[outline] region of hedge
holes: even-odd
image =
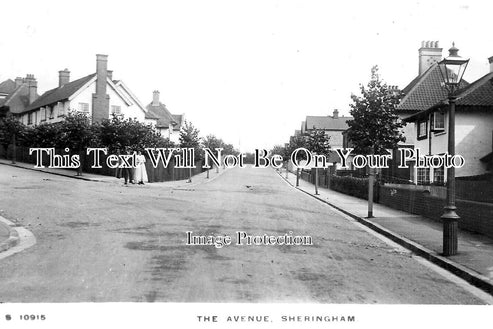
[[[353,196],[364,199],[368,199],[368,178],[359,178],[347,176],[331,176],[330,183],[330,189],[337,191]],[[377,202],[378,200],[378,184],[375,179],[374,188],[374,201]]]

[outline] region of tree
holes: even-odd
[[[208,148],[214,153],[216,148],[223,148],[223,150],[225,144],[222,139],[216,137],[215,135],[210,134],[205,137],[202,138],[202,143],[204,148]],[[207,168],[207,178],[209,178],[209,168]],[[223,151],[224,154],[224,149]]]
[[[315,153],[321,155],[328,155],[330,150],[330,136],[327,135],[324,130],[320,129],[313,129],[308,136],[306,144],[311,153]]]
[[[60,135],[61,133],[60,142],[66,147],[70,148],[72,152],[78,154],[81,163],[77,171],[78,176],[82,175],[83,162],[85,149],[90,146],[95,146],[96,142],[96,135],[97,126],[91,126],[91,119],[84,113],[76,111],[70,111],[63,122],[60,123]]]
[[[401,129],[404,125],[400,120],[395,110],[400,101],[402,94],[388,87],[380,78],[378,71],[378,67],[374,66],[371,70],[371,78],[367,86],[360,85],[361,96],[352,95],[351,98],[353,102],[350,106],[353,119],[348,121],[348,126],[347,135],[349,139],[354,146],[355,152],[361,154],[382,154],[387,149],[394,149],[400,141],[405,141],[405,137],[401,134]]]
[[[13,146],[13,153],[12,162],[15,163],[16,147],[19,143],[23,136],[26,129],[25,125],[21,123],[18,119],[13,116],[12,114],[5,111],[0,114],[0,143],[3,147],[5,151],[5,155],[7,156],[8,147],[11,143]]]
[[[194,149],[195,157],[200,157],[200,147],[201,141],[199,137],[199,130],[193,126],[192,122],[185,121],[184,125],[181,129],[179,139],[181,148],[187,148]],[[189,182],[191,182],[192,171],[190,167],[189,174]]]
[[[396,148],[398,143],[406,140],[400,131],[403,125],[395,111],[403,94],[388,87],[380,78],[378,71],[378,67],[374,66],[371,70],[371,77],[367,86],[360,85],[361,96],[352,95],[351,98],[353,102],[350,106],[353,119],[348,121],[349,128],[346,133],[354,148],[356,153],[369,155],[378,154],[383,154],[388,149]],[[370,169],[369,181],[368,206],[368,218],[373,217],[373,196],[374,170]]]
[[[118,150],[128,149],[134,151],[144,151],[145,148],[160,147],[172,147],[173,143],[167,139],[163,138],[151,125],[145,124],[133,119],[123,119],[121,116],[113,115],[111,119],[107,120],[103,120],[100,124],[96,124],[98,133],[100,144],[108,148],[110,153],[113,153]]]
[[[327,135],[324,130],[320,129],[314,129],[310,133],[307,140],[307,145],[310,152],[320,155],[327,156],[330,150],[330,136]],[[315,168],[315,194],[318,195],[318,168]]]
[[[289,157],[291,157],[291,155],[296,149],[301,148],[310,148],[307,144],[307,136],[297,135],[291,138],[289,143],[287,146],[286,151]],[[297,160],[306,160],[306,156],[304,152],[298,152],[297,156]]]
[[[279,145],[274,145],[270,152],[271,155],[275,155],[275,154],[279,155],[283,157],[283,161],[287,161],[289,159],[289,155],[287,154],[287,150],[285,146]]]
[[[296,149],[301,148],[308,148],[307,141],[307,136],[299,135],[294,135],[290,140],[289,144],[287,145],[286,152],[290,158],[293,153]],[[296,160],[300,161],[301,160],[306,160],[307,158],[305,153],[303,152],[298,152],[296,155]],[[300,174],[300,169],[296,167],[296,185],[298,188],[299,184]]]

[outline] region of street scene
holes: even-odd
[[[158,184],[124,189],[117,180],[101,182],[86,181],[2,165],[1,174],[1,205],[8,205],[1,215],[30,230],[36,237],[36,245],[11,257],[1,260],[0,281],[3,302],[227,302],[283,302],[328,303],[485,304],[481,299],[418,262],[409,251],[388,245],[326,205],[301,193],[288,184],[273,169],[230,169],[220,173],[215,179],[191,186],[181,185],[174,187]],[[186,231],[205,234],[234,234],[237,230],[257,234],[282,235],[291,231],[298,235],[312,235],[313,246],[226,246],[220,249],[213,246],[186,246]]]
[[[95,1],[28,0],[2,5],[0,68],[0,328],[43,323],[47,326],[192,327],[264,324],[268,327],[346,325],[356,328],[484,326],[493,306],[493,35],[487,33],[493,4],[477,0],[459,0],[424,2],[387,0],[338,2],[314,0],[187,0]]]

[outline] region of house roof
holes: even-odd
[[[159,127],[168,128],[170,124],[174,126],[178,124],[175,119],[163,103],[159,102],[159,105],[155,106],[151,103],[146,106],[147,112],[145,117],[148,119],[158,119],[157,124],[156,122],[156,127],[161,128]]]
[[[29,105],[29,90],[26,84],[21,84],[20,86],[16,87],[14,82],[10,79],[0,83],[0,94],[6,94],[6,96],[0,99],[0,106],[8,106],[10,112],[15,114],[22,113]]]
[[[15,82],[10,79],[8,79],[0,83],[0,94],[6,96],[1,98],[0,99],[0,106],[3,106],[7,101],[9,97],[9,95],[13,93],[16,88],[15,87]]]
[[[404,96],[397,108],[397,112],[407,112],[410,114],[425,110],[436,104],[448,96],[448,92],[442,85],[442,79],[440,69],[437,63],[434,63],[430,68],[421,75],[412,80],[403,90]],[[463,80],[460,87],[465,87],[469,84]]]
[[[342,116],[337,118],[330,116],[307,116],[305,122],[305,129],[308,130],[314,129],[333,130],[340,130],[342,131],[348,129],[347,121],[354,119],[351,117],[346,117]]]
[[[182,114],[172,114],[172,116],[175,122],[177,123],[175,127],[174,126],[174,130],[180,130],[184,120],[184,115]]]
[[[73,81],[66,84],[61,87],[54,88],[46,92],[33,102],[27,109],[27,111],[58,102],[59,101],[66,100],[76,92],[83,86],[93,78],[96,74],[95,73]]]
[[[457,94],[456,107],[456,111],[466,111],[472,108],[489,108],[493,109],[493,72],[490,72],[481,78],[459,90]],[[437,109],[438,108],[448,104],[448,98],[446,94],[445,97],[441,99],[423,111],[421,111],[403,120],[409,122],[415,121],[420,118],[424,117],[429,113]]]
[[[0,94],[11,94],[16,88],[15,82],[12,80],[10,79],[8,79],[0,83]]]

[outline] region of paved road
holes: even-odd
[[[408,253],[390,246],[323,204],[289,187],[272,169],[231,169],[207,184],[171,189],[166,183],[124,187],[119,183],[102,183],[82,181],[0,165],[0,215],[31,229],[37,238],[37,245],[0,261],[0,302],[39,302],[126,301],[147,302],[162,301],[185,302],[311,302],[334,303],[408,303],[477,304],[482,301],[417,261]],[[238,230],[256,234],[282,235],[292,230],[295,235],[312,235],[314,246],[228,246],[218,249],[212,246],[189,246],[185,244],[186,230],[201,234],[234,234]]]

